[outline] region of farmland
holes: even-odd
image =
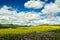
[[[36,32],[41,32],[51,30],[55,30],[60,29],[60,27],[58,26],[32,26],[30,27],[22,27],[10,28],[4,28],[6,29],[2,28],[0,30],[0,34],[16,34],[23,33]]]
[[[51,40],[55,40],[56,37],[56,40],[59,40],[60,36],[59,33],[60,35],[60,26],[56,25],[58,26],[54,25],[56,26],[43,25],[40,26],[40,25],[36,26],[26,26],[28,27],[24,26],[26,27],[22,26],[24,27],[18,26],[14,28],[9,27],[7,28],[0,28],[0,40]],[[35,39],[35,38],[36,38],[37,39]]]

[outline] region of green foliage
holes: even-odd
[[[0,28],[11,28],[22,27],[29,27],[31,26],[23,25],[19,25],[7,24],[0,24]]]
[[[57,30],[49,30],[49,32],[60,32],[60,29],[55,29]]]
[[[0,24],[0,28],[11,28],[15,25],[12,24]]]
[[[43,24],[38,26],[60,26],[59,24],[57,25],[58,24],[54,25],[56,24],[52,25],[47,24]]]

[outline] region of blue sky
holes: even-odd
[[[60,24],[60,0],[0,0],[0,23],[3,24],[12,24],[25,25],[34,25],[47,24]]]
[[[42,8],[38,9],[29,9],[24,7],[24,3],[30,0],[0,0],[0,7],[2,7],[4,5],[10,6],[16,9],[18,10],[16,11],[33,11],[40,12],[38,11],[42,10]],[[48,0],[46,3],[54,2],[54,0]],[[46,1],[44,0],[40,0],[44,2]]]

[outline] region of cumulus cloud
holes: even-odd
[[[29,25],[27,24],[31,25],[29,24],[33,25],[35,23],[31,22],[37,20],[40,18],[40,13],[37,14],[36,12],[19,12],[19,13],[15,10],[10,11],[12,10],[7,10],[11,8],[7,6],[3,6],[0,10],[0,23],[3,24],[8,24],[6,23],[11,24],[24,24],[22,25],[26,24]]]
[[[5,5],[1,8],[0,9],[0,24],[11,24],[24,25],[36,25],[47,24],[51,25],[56,24],[60,24],[60,17],[58,16],[54,17],[54,15],[58,13],[59,11],[60,13],[60,9],[59,4],[57,5],[58,2],[54,3],[46,4],[43,10],[42,11],[42,12],[43,13],[39,12],[38,13],[36,12],[29,12],[21,11],[23,12],[18,12],[15,10],[8,10],[12,8],[13,7],[9,7]],[[48,17],[48,18],[45,16],[41,16],[41,15],[42,13],[45,14],[48,16],[50,16],[50,18]],[[31,7],[33,8],[32,5]],[[35,5],[34,8],[35,10]],[[52,16],[53,16],[53,17],[52,18]]]
[[[57,5],[60,7],[60,0],[56,0],[55,3]]]
[[[59,6],[53,3],[51,3],[46,5],[45,4],[44,10],[43,8],[42,13],[47,14],[47,16],[51,15],[52,16],[56,15],[59,11],[60,13],[60,9]]]
[[[60,0],[56,0],[55,3],[46,4],[43,10],[41,11],[42,13],[47,15],[47,19],[46,19],[47,20],[47,24],[49,24],[49,25],[60,24],[60,17],[56,16],[56,14],[60,12]],[[55,16],[56,16],[56,17]]]
[[[49,25],[55,25],[53,24],[60,25],[60,17],[58,16],[50,18],[47,19]]]
[[[36,0],[38,1],[32,0],[31,0],[27,2],[23,5],[27,8],[31,8],[36,9],[42,8],[44,3],[42,1]]]
[[[30,22],[31,24],[39,25],[39,24],[50,24],[50,25],[53,25],[53,24],[60,24],[60,17],[56,16],[56,14],[60,12],[60,0],[55,0],[55,3],[49,3],[49,4],[45,4],[44,9],[41,11],[42,13],[47,15],[47,18],[44,19],[43,20],[41,18],[43,18],[43,16],[37,17],[39,19],[33,20]],[[27,8],[39,9],[39,8],[42,8],[44,4],[44,3],[38,0],[36,2],[35,0],[31,0],[25,3],[24,5]],[[46,2],[47,0],[45,0]],[[56,17],[55,16],[56,16]]]

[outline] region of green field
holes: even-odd
[[[15,26],[17,25],[13,26],[8,26],[10,25],[6,26],[4,24],[2,28],[2,26],[0,26],[0,40],[60,40],[60,26],[58,25],[51,25],[53,26],[47,25],[43,25],[39,26],[41,25],[37,26]],[[5,29],[5,27],[6,27],[6,28]]]
[[[0,33],[1,35],[4,34],[14,34],[25,33],[36,32],[40,32],[52,30],[56,30],[60,29],[60,26],[48,26],[44,25],[46,26],[37,26],[25,27],[21,27],[11,28],[7,28],[3,29],[3,28],[0,29]]]

